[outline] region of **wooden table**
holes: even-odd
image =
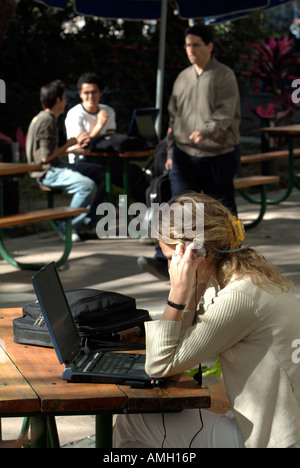
[[[1,416],[7,415],[9,416],[13,415],[15,416],[33,414],[37,413],[40,409],[39,401],[37,396],[28,383],[12,362],[2,347],[0,349],[0,380],[1,378],[0,387],[0,412]]]
[[[296,125],[281,126],[271,127],[267,127],[259,129],[259,133],[264,133],[270,136],[275,137],[286,137],[288,141],[289,154],[288,163],[288,188],[283,196],[275,200],[268,200],[267,203],[270,204],[277,204],[287,199],[291,193],[294,187],[300,188],[300,184],[297,182],[294,169],[294,137],[300,137],[300,124],[294,124]]]
[[[25,417],[23,426],[18,440],[2,442],[1,423],[1,418],[0,421],[0,448],[3,446],[9,448],[21,447],[25,442],[29,427],[29,417],[31,417],[33,428],[34,426],[36,418],[40,413],[40,405],[39,398],[20,372],[10,359],[6,352],[3,340],[0,339],[0,345],[4,346],[4,348],[0,347],[0,417]]]
[[[112,201],[112,164],[114,160],[122,161],[123,165],[123,194],[129,197],[130,195],[129,170],[129,164],[134,161],[147,159],[151,157],[155,154],[155,149],[149,150],[132,151],[122,153],[112,152],[92,152],[85,150],[80,152],[80,154],[84,154],[88,159],[100,158],[105,160],[105,189],[108,203]]]
[[[211,381],[209,387],[202,388],[185,374],[177,378],[171,378],[163,388],[155,389],[150,388],[136,389],[126,386],[106,384],[83,384],[66,382],[61,378],[63,367],[59,363],[54,349],[15,344],[13,340],[13,333],[12,320],[22,315],[22,308],[14,309],[0,309],[0,344],[11,361],[9,365],[16,376],[12,395],[5,386],[0,393],[0,408],[7,408],[5,414],[13,416],[20,414],[32,415],[31,420],[34,426],[34,434],[39,434],[33,442],[34,446],[47,447],[47,430],[56,415],[80,415],[87,414],[96,415],[96,447],[108,448],[112,445],[112,414],[135,412],[162,412],[174,412],[190,408],[210,408],[212,399],[218,394],[216,405],[224,406],[224,413],[228,408],[228,404],[225,389],[220,391],[219,381]],[[59,446],[59,439],[55,435],[55,430],[52,423],[52,445]],[[17,410],[11,411],[10,402],[17,393]],[[7,381],[4,375],[0,374],[0,391],[2,383]]]

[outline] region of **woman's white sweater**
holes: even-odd
[[[147,353],[146,370],[149,375],[157,377],[174,375],[194,367],[208,358],[219,354],[224,381],[235,416],[246,447],[251,448],[257,447],[282,448],[290,446],[300,440],[300,365],[294,357],[296,340],[300,340],[300,304],[291,293],[284,293],[278,289],[268,292],[255,285],[250,280],[234,281],[222,290],[218,290],[217,284],[212,282],[205,292],[202,305],[199,311],[185,311],[181,322],[161,321],[148,322],[145,324]]]

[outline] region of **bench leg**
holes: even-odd
[[[111,203],[112,201],[112,189],[111,170],[111,161],[109,157],[106,158],[105,177],[105,186],[106,196],[107,202]]]
[[[7,251],[4,245],[3,234],[3,230],[0,230],[0,253],[4,260],[5,260],[11,265],[17,268],[21,268],[21,264],[14,259]],[[22,268],[26,269],[27,264],[22,264]]]
[[[47,448],[48,444],[47,439],[48,439],[47,428],[47,417],[45,416],[35,416],[30,418],[31,426],[31,434],[32,448]]]
[[[23,422],[22,426],[21,431],[18,438],[20,440],[28,441],[28,435],[30,427],[30,419],[29,417],[25,417],[23,420]]]
[[[260,211],[258,216],[257,219],[249,223],[245,224],[244,225],[245,229],[248,230],[253,228],[257,226],[262,220],[266,211],[267,203],[267,185],[264,185],[260,187],[261,191],[260,207]]]
[[[2,448],[3,446],[7,448],[28,448],[30,447],[30,443],[28,438],[28,434],[30,426],[30,419],[29,417],[25,417],[23,421],[22,427],[18,439],[14,440],[7,441],[3,441],[2,438],[1,417],[0,420],[0,447]]]
[[[300,186],[296,180],[296,176],[294,172],[294,161],[293,150],[294,152],[293,138],[289,138],[289,148],[288,171],[288,186],[284,194],[280,197],[276,199],[266,199],[266,204],[271,205],[278,204],[286,200],[290,195],[294,187],[300,188]],[[243,190],[241,189],[237,189],[242,197],[251,203],[260,204],[261,200],[252,197]]]
[[[31,444],[32,448],[58,448],[60,447],[56,424],[54,416],[44,416],[36,416],[30,418],[31,428]]]
[[[50,209],[54,207],[54,195],[53,191],[51,191],[47,193],[47,197],[48,207]],[[59,231],[57,222],[55,220],[51,220],[50,222],[54,230],[57,232]]]
[[[4,244],[3,235],[3,230],[0,229],[0,254],[3,258],[5,260],[11,265],[17,268],[27,270],[38,270],[45,266],[44,264],[40,264],[24,263],[16,261],[7,251]],[[65,263],[71,251],[72,245],[72,219],[67,217],[66,222],[66,238],[65,242],[64,251],[60,259],[56,262],[56,266],[58,267]]]
[[[55,418],[55,416],[48,416],[47,419],[48,440],[48,446],[52,448],[60,448],[59,436],[58,435],[56,423]]]
[[[96,448],[111,448],[112,446],[112,418],[113,418],[112,414],[108,413],[106,414],[100,414],[96,415]]]

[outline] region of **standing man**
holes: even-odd
[[[68,139],[72,135],[82,132],[87,132],[90,138],[99,135],[104,135],[108,133],[115,133],[116,129],[116,122],[115,111],[109,106],[100,103],[103,87],[100,77],[94,73],[84,73],[79,79],[77,84],[78,92],[82,102],[69,110],[66,117],[65,124]],[[149,185],[141,168],[135,164],[129,164],[129,179],[132,197],[139,202],[145,203],[146,199],[145,193],[148,186]],[[123,187],[123,163],[118,161],[114,160],[112,164],[112,183],[120,187]],[[75,146],[77,155],[72,154],[72,147],[70,150],[69,160],[71,164],[85,158],[80,153],[81,144]],[[102,162],[98,164],[101,167]]]
[[[190,190],[207,194],[220,201],[236,216],[237,212],[234,194],[234,176],[239,172],[239,149],[240,99],[238,87],[234,72],[226,66],[217,61],[213,56],[214,43],[212,28],[202,25],[196,25],[187,29],[185,35],[185,47],[191,66],[182,71],[175,81],[168,108],[173,128],[168,137],[168,151],[166,169],[170,171],[169,175],[172,197]],[[138,263],[141,269],[150,273],[160,279],[169,279],[167,262],[158,245],[154,258],[138,257]]]
[[[31,172],[31,177],[35,178],[38,183],[53,188],[58,188],[74,196],[71,202],[71,207],[82,207],[91,208],[97,195],[98,184],[102,186],[103,193],[103,171],[96,164],[92,172],[92,164],[89,168],[89,172],[93,173],[93,178],[85,175],[78,171],[76,165],[70,165],[61,161],[61,156],[65,155],[69,147],[75,144],[84,145],[87,138],[85,133],[79,132],[68,139],[64,145],[59,146],[59,137],[58,132],[57,119],[64,111],[66,105],[65,94],[65,84],[59,79],[41,87],[40,98],[43,110],[38,115],[33,118],[28,130],[26,142],[26,155],[29,163],[34,163],[43,164],[43,171]],[[79,233],[86,233],[94,222],[95,211],[90,213],[77,216],[72,220],[72,226],[73,230],[72,237],[72,242],[81,241]],[[60,227],[60,233],[63,238],[65,235],[63,223]]]
[[[239,129],[241,116],[239,91],[234,72],[226,66],[217,61],[213,56],[213,50],[214,46],[212,28],[202,25],[197,25],[188,29],[185,34],[185,46],[188,58],[192,65],[181,73],[175,82],[169,105],[169,113],[173,123],[173,128],[169,137],[167,169],[171,170],[170,177],[172,196],[176,196],[188,190],[201,191],[221,201],[233,214],[237,212],[234,195],[234,186],[233,181],[238,169],[236,150],[240,140]]]

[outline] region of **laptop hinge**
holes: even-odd
[[[74,364],[74,360],[75,360],[79,353],[83,353],[85,351],[89,350],[87,343],[87,338],[81,338],[80,341],[79,349],[78,350],[71,358],[67,360],[63,363],[67,366],[71,366]]]

